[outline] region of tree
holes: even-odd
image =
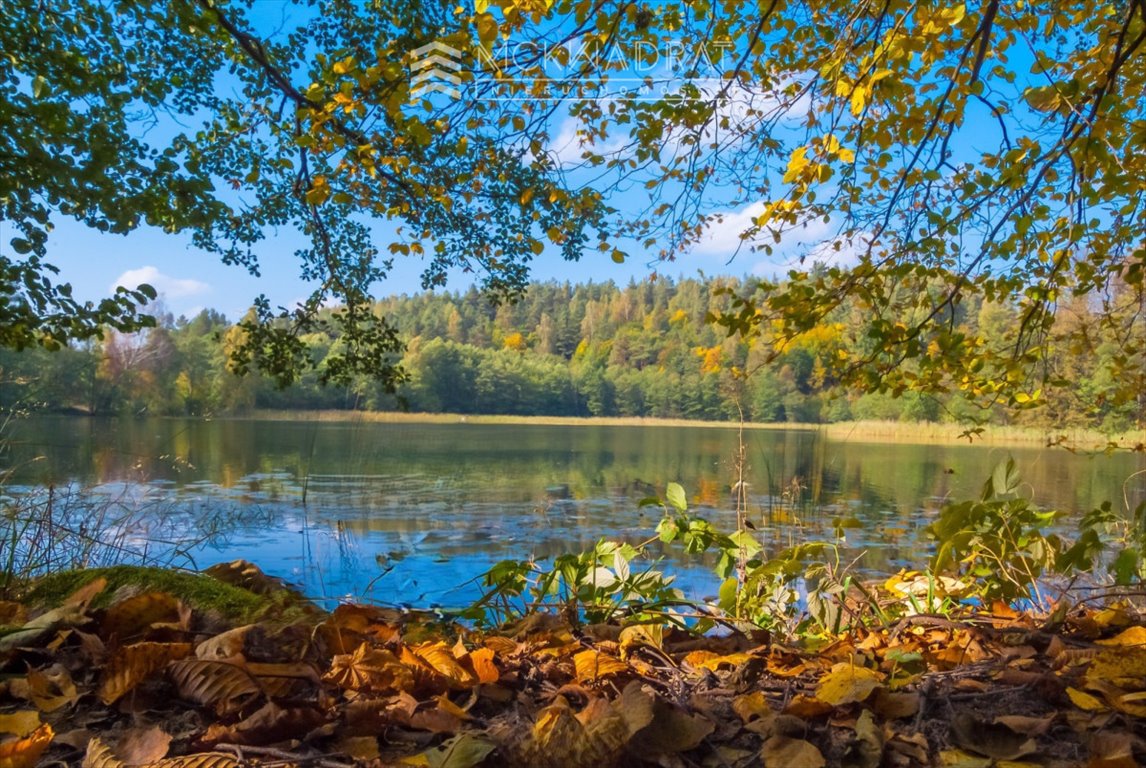
[[[310,239],[297,256],[317,289],[303,307],[279,311],[259,299],[237,352],[239,368],[256,365],[288,381],[313,361],[299,338],[337,328],[346,343],[322,371],[332,381],[366,370],[393,382],[399,339],[388,320],[370,312],[368,297],[396,255],[425,258],[424,286],[440,286],[452,269],[477,271],[495,299],[519,296],[532,258],[548,252],[576,259],[592,242],[619,261],[628,241],[667,260],[738,221],[740,249],[827,262],[819,270],[798,266],[782,281],[760,281],[721,317],[728,330],[758,337],[775,350],[830,319],[846,300],[859,307],[864,321],[845,345],[863,353],[824,361],[825,376],[871,390],[945,392],[1027,406],[1062,381],[1047,350],[1070,342],[1056,320],[1059,303],[1072,294],[1093,297],[1104,337],[1123,340],[1104,382],[1137,392],[1109,398],[1130,403],[1143,388],[1142,313],[1115,310],[1111,284],[1139,308],[1146,278],[1146,211],[1140,179],[1146,178],[1146,1],[1066,0],[1058,3],[806,0],[802,2],[665,2],[655,6],[583,0],[476,0],[473,11],[446,2],[317,0],[286,17],[275,36],[250,4],[212,0],[156,5],[128,0],[12,1],[0,28],[0,203],[19,233],[3,263],[5,344],[49,343],[94,332],[99,321],[142,324],[133,295],[77,312],[66,288],[45,282],[44,241],[52,215],[66,215],[117,232],[145,223],[192,232],[198,245],[257,272],[250,246],[275,227],[292,224]],[[418,95],[416,50],[434,42],[451,48],[464,98]],[[985,338],[961,322],[960,304],[973,298],[1009,305],[1018,325],[1006,339]],[[148,146],[133,116],[141,113],[165,127],[172,139]],[[818,228],[827,235],[818,247],[793,251],[792,237]],[[396,226],[389,243],[379,245],[378,220]],[[571,153],[554,147],[559,135],[574,136]],[[200,130],[182,130],[178,123],[206,119]]]

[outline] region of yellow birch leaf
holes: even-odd
[[[578,681],[582,683],[590,682],[628,672],[630,668],[628,664],[618,659],[595,650],[589,649],[576,654],[573,659]]]
[[[1072,687],[1067,687],[1066,692],[1073,704],[1079,708],[1088,711],[1103,711],[1107,709],[1106,705],[1098,698],[1093,695]]]
[[[830,671],[821,678],[815,697],[820,700],[836,706],[865,700],[882,683],[883,675],[875,670],[857,666],[851,663],[845,662],[834,665]]]

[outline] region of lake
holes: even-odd
[[[200,567],[235,558],[249,559],[321,600],[356,599],[392,604],[464,606],[479,594],[474,578],[500,559],[543,558],[589,548],[600,536],[636,541],[648,538],[661,513],[637,503],[675,481],[685,486],[694,512],[732,530],[737,436],[736,427],[574,426],[177,419],[106,420],[72,417],[34,417],[14,424],[3,458],[9,492],[52,485],[57,498],[102,501],[133,512],[128,520],[115,519],[115,545]],[[832,520],[845,515],[861,521],[840,544],[841,559],[871,576],[921,564],[931,551],[923,532],[945,500],[975,497],[995,464],[1013,454],[1034,501],[1078,516],[1104,500],[1135,505],[1146,497],[1141,454],[1083,455],[1056,448],[897,444],[832,439],[812,430],[745,430],[749,514],[769,551],[810,539],[834,540]],[[710,595],[717,585],[705,563],[668,550],[665,565],[691,597]]]

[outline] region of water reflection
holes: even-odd
[[[656,524],[657,510],[637,507],[639,499],[662,491],[667,480],[684,484],[694,509],[725,529],[734,525],[736,429],[640,427],[397,424],[170,420],[107,421],[42,417],[22,423],[3,464],[13,470],[12,484],[82,483],[92,493],[126,493],[164,501],[177,517],[217,514],[222,510],[257,510],[256,517],[239,516],[227,536],[190,552],[198,566],[242,556],[303,585],[308,594],[329,599],[351,596],[391,603],[462,605],[478,593],[473,578],[497,559],[552,556],[591,547],[600,536],[642,541]],[[841,542],[841,560],[874,575],[919,563],[929,553],[923,532],[945,499],[972,497],[1005,451],[979,446],[924,446],[831,441],[814,431],[748,431],[745,479],[749,513],[769,552],[808,539],[834,539],[834,519],[853,517],[859,522]],[[1141,455],[1076,456],[1059,449],[1013,449],[1034,501],[1078,514],[1107,499],[1136,503],[1146,497],[1141,475],[1124,488],[1125,481],[1144,466]],[[711,594],[716,585],[704,562],[687,559],[674,550],[664,553],[680,583],[693,596]]]

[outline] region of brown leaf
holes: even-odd
[[[413,690],[415,686],[414,673],[389,650],[371,648],[368,644],[363,643],[351,654],[339,654],[332,659],[329,670],[324,677],[345,690],[366,690],[381,693]]]
[[[849,746],[843,762],[849,768],[879,768],[883,758],[884,739],[882,730],[875,722],[871,711],[865,709],[858,718],[855,727],[856,741]]]
[[[86,611],[93,599],[107,587],[107,579],[101,576],[94,579],[74,592],[64,601],[63,606],[78,609],[81,613]]]
[[[372,761],[380,757],[378,738],[373,735],[368,736],[344,736],[335,741],[333,748],[337,752],[363,762]]]
[[[209,727],[202,740],[205,745],[224,743],[258,746],[299,738],[326,722],[326,718],[317,710],[311,707],[283,707],[273,702],[267,702],[260,708],[234,725],[215,724]]]
[[[195,656],[200,659],[216,660],[229,659],[242,656],[247,635],[255,625],[244,625],[227,631],[203,641],[195,649]]]
[[[1025,735],[1017,733],[1004,725],[985,722],[966,712],[958,712],[951,721],[951,737],[955,744],[963,749],[998,760],[1013,760],[1037,752],[1037,743]]]
[[[343,710],[346,732],[353,734],[375,734],[394,724],[404,725],[410,722],[418,706],[418,701],[408,693],[403,692],[383,699],[371,699],[359,698],[348,703]]]
[[[1087,764],[1087,768],[1135,768],[1140,764],[1134,759],[1133,748],[1134,739],[1130,733],[1120,732],[1101,731],[1092,735],[1089,742],[1089,750],[1091,758]]]
[[[808,741],[779,735],[769,738],[763,745],[760,754],[765,766],[781,766],[785,768],[824,768],[826,762],[820,750]]]
[[[82,768],[124,768],[125,765],[101,739],[97,737],[92,739],[88,744],[82,764]]]
[[[657,697],[653,707],[653,719],[649,724],[632,735],[628,748],[635,754],[643,756],[662,754],[674,754],[691,750],[700,744],[715,728],[714,724],[705,718],[691,714]]]
[[[106,704],[112,704],[169,663],[184,658],[191,653],[191,645],[187,643],[160,643],[144,642],[122,647],[114,654],[102,680],[99,691],[99,697]]]
[[[876,713],[887,720],[913,718],[919,710],[921,701],[918,692],[889,692],[881,688],[877,693],[872,705]]]
[[[79,699],[80,695],[68,671],[57,663],[45,671],[29,670],[27,677],[29,697],[39,710],[45,713],[50,713],[73,704]]]
[[[181,618],[187,616],[185,607],[181,600],[168,593],[155,591],[143,593],[118,601],[108,608],[101,623],[101,635],[105,640],[126,641],[143,634],[155,624],[181,624]]]
[[[175,683],[182,698],[202,705],[213,706],[220,714],[237,711],[243,704],[261,695],[263,691],[257,680],[241,665],[232,662],[188,658],[169,664],[167,673]]]
[[[4,600],[0,602],[0,626],[10,627],[17,626],[22,626],[27,620],[27,612],[25,607],[22,603]]]
[[[833,705],[819,699],[798,694],[784,708],[784,713],[806,719],[810,719],[828,714],[834,709]]]
[[[1045,735],[1056,718],[1056,714],[1051,714],[1044,717],[1033,717],[1014,715],[1002,716],[995,718],[995,722],[1005,726],[1016,733],[1032,737]]]
[[[773,709],[762,691],[756,691],[751,693],[736,696],[732,702],[732,710],[739,716],[743,722],[748,722],[753,719],[772,713]]]
[[[166,757],[172,739],[171,735],[158,726],[144,727],[134,727],[125,732],[119,741],[115,751],[121,756],[124,763],[134,766],[154,763]]]

